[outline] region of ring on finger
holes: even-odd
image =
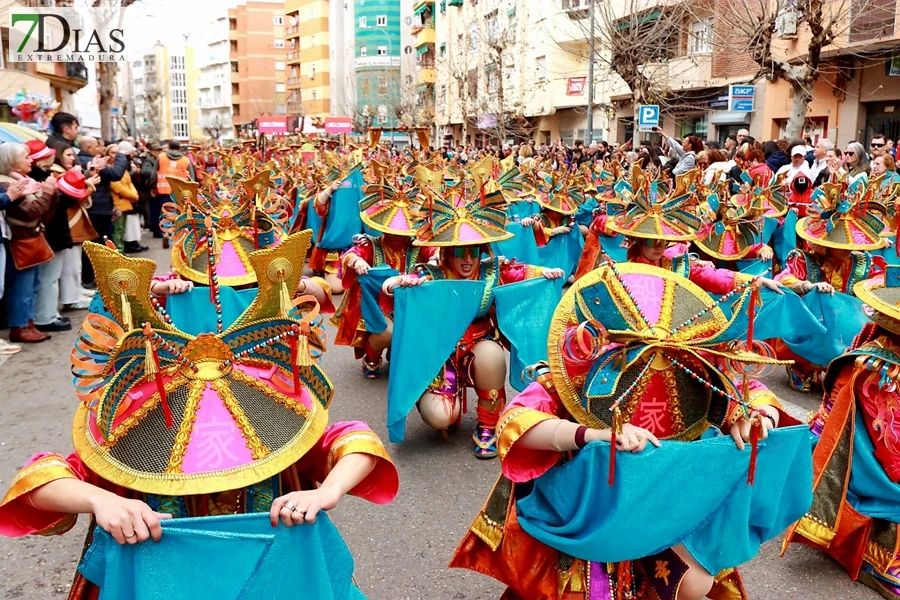
[[[132,532],[132,534],[128,535],[124,535],[125,539],[131,539],[137,536],[136,532]]]
[[[285,504],[284,507],[289,509],[292,512],[296,511],[296,506],[288,502],[288,503]]]

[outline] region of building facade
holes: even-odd
[[[355,53],[354,72],[356,80],[356,100],[352,116],[357,117],[357,126],[368,125],[376,127],[393,128],[399,124],[398,114],[402,112],[402,90],[403,84],[401,64],[402,41],[401,0],[354,0],[354,43]]]
[[[234,129],[232,119],[229,23],[227,13],[210,20],[205,30],[206,39],[200,41],[196,51],[197,62],[200,70],[197,86],[199,98],[199,112],[198,127],[202,132],[202,136],[220,140],[234,140]]]
[[[19,6],[44,6],[40,1],[30,0],[0,0],[0,49],[3,53],[0,57],[0,121],[14,122],[18,120],[6,103],[6,99],[23,90],[52,98],[60,103],[60,110],[79,115],[79,105],[75,94],[89,85],[91,78],[88,67],[82,63],[35,63],[7,62],[9,42],[9,9]],[[93,130],[95,124],[99,127],[99,110],[86,110],[83,118],[87,117],[89,129]],[[58,39],[63,33],[54,23],[49,24],[47,35]],[[63,0],[59,5],[72,6],[71,2]],[[97,104],[95,92],[94,107]]]
[[[255,2],[251,1],[228,10],[230,76],[232,119],[236,137],[255,135],[257,118],[266,115],[283,115],[287,113],[286,101],[287,93],[285,26],[285,6],[283,2]]]
[[[325,117],[331,113],[331,72],[330,5],[342,3],[325,0],[287,0],[285,5],[287,49],[287,113],[294,116],[317,117]]]
[[[355,33],[354,2],[343,2],[335,1],[329,3],[329,34],[330,44],[329,55],[331,59],[330,86],[331,108],[331,114],[337,116],[353,116],[356,103],[355,50],[354,37]]]
[[[188,86],[188,51],[185,47],[168,46],[158,43],[138,55],[141,57],[133,61],[131,67],[134,92],[135,125],[138,135],[148,140],[162,140],[175,139],[184,142],[192,140],[192,127],[196,129],[199,112],[189,103]]]

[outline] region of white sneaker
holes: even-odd
[[[96,294],[96,290],[91,290],[82,288],[80,291],[81,297],[92,298]]]
[[[21,351],[22,347],[18,345],[13,344],[4,339],[0,338],[0,355],[10,355],[15,354]]]

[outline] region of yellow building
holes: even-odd
[[[331,73],[329,23],[329,2],[325,0],[286,0],[285,5],[286,20],[285,28],[287,55],[287,111],[289,115],[311,117],[325,117],[331,113]]]

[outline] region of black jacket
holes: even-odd
[[[114,162],[99,171],[101,180],[92,196],[92,207],[87,211],[89,215],[111,216],[113,212],[113,202],[110,183],[121,180],[129,166],[128,158],[123,154],[117,154]],[[94,157],[81,150],[78,154],[78,159],[87,177],[89,178],[88,165]]]
[[[46,141],[46,145],[51,148],[55,150],[58,145],[62,145],[70,147],[74,147],[75,143],[66,139],[60,134],[53,132],[48,137]]]
[[[58,192],[58,205],[48,214],[44,215],[43,220],[45,227],[44,236],[49,245],[54,252],[58,252],[74,247],[68,223],[67,209],[77,200]],[[43,182],[54,173],[33,166],[29,176],[36,181]]]

